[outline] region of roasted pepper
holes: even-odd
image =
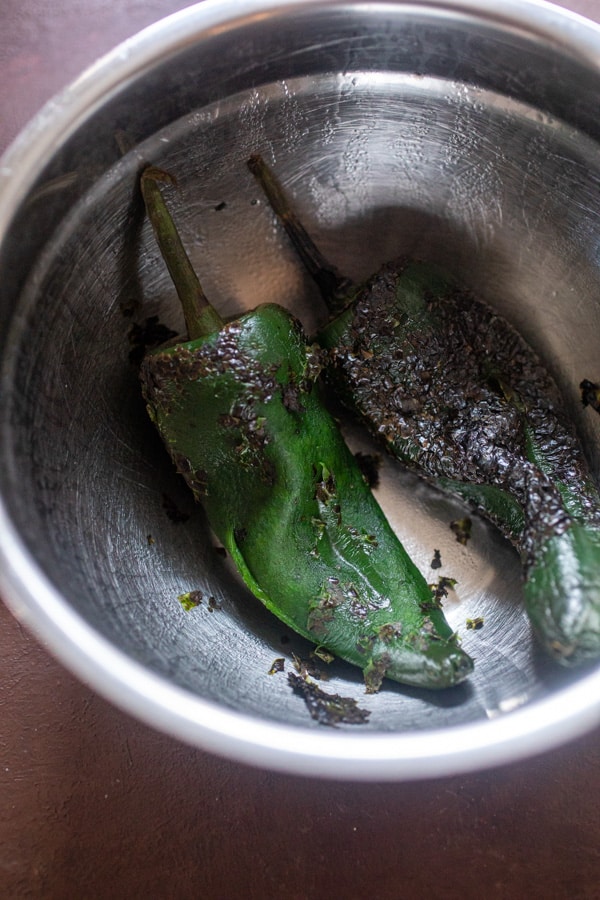
[[[212,529],[225,547],[250,591],[281,620],[301,635],[363,669],[367,690],[376,691],[384,677],[419,687],[442,688],[461,682],[472,670],[472,661],[459,646],[426,582],[395,535],[365,481],[334,420],[323,404],[317,380],[325,353],[316,346],[308,346],[299,322],[280,305],[266,304],[234,320],[224,323],[205,297],[164,202],[158,182],[172,179],[152,166],[142,173],[141,189],[155,234],[183,306],[189,338],[149,353],[141,365],[141,384],[147,407],[179,472],[205,509]]]
[[[304,264],[317,283],[332,316],[317,338],[331,354],[329,377],[338,395],[387,446],[391,453],[442,487],[470,501],[502,530],[520,551],[524,563],[526,609],[543,645],[563,664],[576,664],[600,658],[600,497],[556,387],[539,358],[507,321],[455,284],[448,275],[433,265],[405,259],[385,266],[362,285],[354,285],[327,262],[296,217],[280,184],[259,155],[248,161]]]

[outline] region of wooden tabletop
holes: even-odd
[[[493,898],[538,900],[600,898],[600,731],[535,759],[482,773],[409,784],[359,784],[313,780],[260,771],[214,757],[155,732],[114,708],[71,675],[0,606],[0,900],[16,898],[151,898],[260,898],[266,900],[317,900],[322,898],[396,900]],[[188,4],[171,0],[2,0],[0,14],[0,151],[41,105],[100,55],[145,26]],[[565,0],[563,4],[600,22],[600,0]]]

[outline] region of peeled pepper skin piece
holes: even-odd
[[[558,389],[535,353],[508,323],[485,304],[459,289],[449,275],[433,265],[403,259],[385,266],[363,285],[354,285],[327,262],[296,217],[281,186],[259,155],[249,159],[249,168],[257,178],[305,266],[317,284],[333,316],[316,338],[332,355],[327,377],[342,401],[386,444],[389,451],[442,489],[462,496],[496,524],[521,553],[524,567],[526,611],[543,646],[563,665],[576,665],[600,659],[600,497],[572,425],[564,413]]]
[[[141,380],[148,411],[176,465],[206,511],[212,529],[228,551],[248,588],[267,608],[299,634],[363,669],[368,692],[378,690],[383,677],[422,688],[443,688],[458,684],[472,672],[472,660],[459,646],[429,587],[391,528],[365,480],[336,423],[323,404],[317,382],[322,351],[307,346],[300,325],[292,315],[276,304],[263,305],[210,335],[150,353],[142,363]]]

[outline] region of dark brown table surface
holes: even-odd
[[[117,710],[71,676],[0,606],[0,898],[175,898],[253,898],[303,900],[371,898],[378,900],[485,898],[548,900],[555,898],[600,898],[600,730],[543,757],[482,773],[409,784],[358,784],[321,781],[260,771],[214,757],[155,732]],[[100,55],[150,23],[188,4],[175,0],[0,0],[0,151],[43,103]],[[600,22],[600,0],[565,0],[564,5]]]

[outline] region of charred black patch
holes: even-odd
[[[420,606],[423,612],[441,608],[443,600],[447,598],[450,590],[454,589],[457,583],[456,579],[446,576],[441,576],[436,584],[428,584],[431,591],[431,596],[430,600],[421,603]]]
[[[292,653],[293,665],[297,673],[303,677],[303,678],[310,677],[320,680],[329,680],[329,675],[316,663],[314,654],[311,653],[309,660],[304,658]]]
[[[304,407],[300,399],[301,391],[298,386],[290,382],[282,388],[282,400],[286,409],[291,412],[302,412]]]
[[[370,711],[359,707],[356,700],[325,692],[313,682],[295,673],[288,673],[288,681],[294,692],[303,698],[311,717],[321,724],[333,727],[343,724],[365,724],[370,716]]]

